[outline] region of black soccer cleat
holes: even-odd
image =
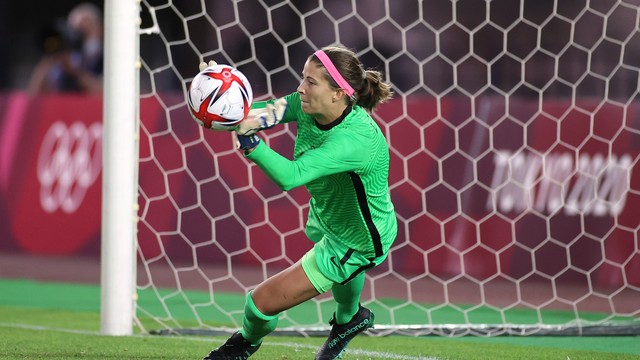
[[[208,354],[203,360],[246,360],[259,349],[260,345],[261,344],[253,346],[238,332],[236,332],[222,345]]]
[[[373,327],[374,315],[370,310],[364,307],[360,306],[358,311],[348,323],[343,325],[339,325],[335,323],[335,314],[329,322],[332,327],[328,338],[315,355],[315,360],[332,360],[341,358],[344,351],[349,343],[354,337],[368,329]]]

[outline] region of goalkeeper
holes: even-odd
[[[236,129],[239,149],[243,150],[246,157],[257,164],[281,189],[286,190],[305,185],[311,196],[305,234],[316,244],[297,263],[263,282],[247,294],[242,328],[218,348],[212,351],[205,359],[245,359],[258,350],[264,337],[276,328],[280,313],[330,290],[336,303],[335,313],[329,323],[332,327],[328,338],[316,354],[316,359],[334,359],[339,357],[353,338],[373,325],[374,313],[359,304],[366,272],[385,260],[397,233],[397,222],[388,187],[389,151],[385,137],[369,113],[392,96],[391,86],[383,81],[379,72],[365,69],[353,51],[340,47],[326,47],[309,56],[304,66],[301,83],[296,92],[279,99],[255,104],[249,115]],[[281,156],[259,139],[257,132],[286,122],[297,122],[297,132],[293,160]]]

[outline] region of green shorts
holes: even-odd
[[[316,228],[310,220],[307,225],[307,234],[311,240],[315,242],[315,246],[303,256],[301,263],[306,275],[319,293],[323,293],[328,291],[336,284],[340,284],[344,285],[354,278],[381,263],[386,259],[387,253],[377,258],[368,258],[361,253],[346,246],[341,242],[332,238],[322,234],[317,227]]]

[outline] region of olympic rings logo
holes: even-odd
[[[37,175],[40,185],[40,202],[45,212],[52,213],[60,209],[66,213],[72,213],[76,211],[82,202],[90,186],[95,182],[99,175],[102,167],[102,124],[95,122],[87,126],[81,122],[75,122],[69,126],[60,121],[53,123],[45,135],[41,145],[37,161]]]

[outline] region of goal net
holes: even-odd
[[[386,263],[368,273],[362,302],[376,313],[377,334],[455,335],[639,333],[640,320],[640,113],[639,100],[640,52],[639,11],[637,1],[482,0],[216,1],[142,0],[140,52],[141,62],[137,322],[143,332],[226,332],[241,326],[244,296],[260,282],[297,261],[312,245],[303,233],[310,195],[301,187],[284,193],[235,149],[231,133],[203,130],[190,117],[184,94],[202,59],[237,66],[250,79],[257,101],[295,92],[306,57],[320,47],[340,43],[355,50],[366,67],[377,68],[394,87],[395,99],[372,114],[389,141],[391,158],[389,183],[400,229]],[[310,335],[325,332],[334,307],[330,294],[326,294],[281,314],[279,333]],[[262,133],[265,143],[290,158],[297,128],[289,124]]]

